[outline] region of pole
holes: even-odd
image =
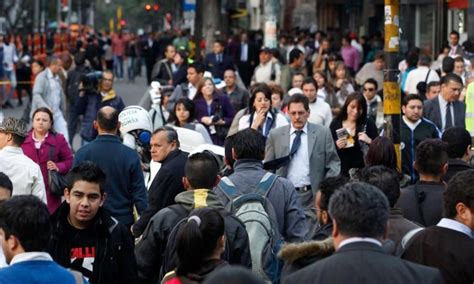
[[[398,68],[397,55],[399,51],[399,0],[385,0],[385,5],[384,9],[385,13],[385,41],[384,45],[385,59],[384,82],[383,86],[384,104],[384,115],[386,123],[384,135],[392,140],[395,146],[399,170],[401,167],[400,129],[401,115],[401,94],[400,87],[398,83],[398,76],[399,72]]]
[[[203,15],[204,9],[203,4],[204,6],[203,0],[196,0],[195,20],[194,37],[196,45],[195,52],[195,60],[200,62],[201,58],[201,49],[200,45],[203,35]]]

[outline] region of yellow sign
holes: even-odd
[[[383,87],[384,105],[383,103],[384,109],[384,114],[400,114],[401,112],[401,93],[399,85],[397,82],[384,82]]]
[[[119,21],[122,17],[122,6],[118,6],[117,11],[117,18]]]
[[[114,19],[110,19],[109,22],[109,29],[112,33],[114,30]]]
[[[232,18],[239,18],[248,16],[248,11],[245,9],[237,9],[237,13],[236,14],[232,14],[231,17]]]

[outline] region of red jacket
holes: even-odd
[[[40,166],[45,184],[49,212],[52,213],[58,208],[61,202],[61,198],[52,195],[48,183],[48,176],[47,163],[49,160],[49,152],[51,147],[54,146],[54,152],[51,160],[56,163],[60,174],[66,174],[72,166],[73,158],[72,152],[67,142],[62,134],[49,132],[47,136],[41,145],[40,149],[35,149],[35,142],[32,137],[33,132],[31,129],[21,147],[25,155],[27,156]]]

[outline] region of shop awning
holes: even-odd
[[[446,1],[448,4],[448,8],[451,9],[467,9],[468,7],[468,0],[446,0]]]

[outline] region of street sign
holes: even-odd
[[[231,18],[237,18],[246,17],[248,16],[248,12],[247,9],[237,9],[236,11],[237,13],[231,15]]]

